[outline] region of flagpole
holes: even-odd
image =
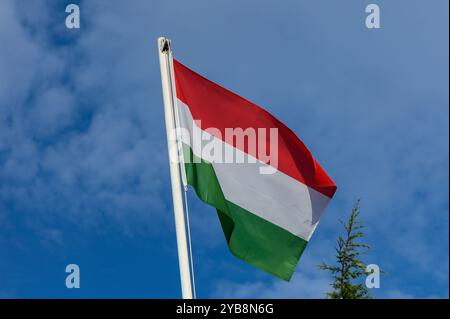
[[[190,269],[186,235],[185,219],[184,212],[179,169],[177,144],[174,120],[173,90],[172,89],[173,81],[170,70],[171,56],[170,39],[163,37],[159,37],[157,41],[160,65],[165,118],[167,141],[169,155],[169,159],[171,182],[175,222],[179,265],[182,293],[182,299],[192,299],[192,289]]]

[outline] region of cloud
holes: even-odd
[[[298,265],[297,269],[289,283],[278,279],[268,280],[260,278],[254,281],[244,280],[237,282],[231,279],[218,281],[214,286],[211,297],[222,298],[242,298],[269,299],[273,298],[300,299],[321,299],[326,298],[326,293],[331,291],[331,276],[328,272],[318,269],[325,257],[320,251],[321,246],[325,252],[327,244],[315,242],[311,248],[310,253],[304,255]]]
[[[126,65],[135,58],[133,51],[127,50],[124,42],[114,41],[123,51],[120,59],[106,48],[100,53],[94,44],[103,36],[101,27],[86,30],[83,38],[72,37],[73,46],[56,45],[62,27],[54,21],[55,17],[62,17],[60,4],[52,0],[38,5],[12,1],[2,1],[0,41],[5,44],[0,57],[0,137],[0,202],[5,203],[3,216],[8,216],[10,211],[19,214],[15,223],[22,223],[30,227],[45,240],[63,241],[63,236],[52,228],[55,220],[61,219],[68,220],[83,227],[92,227],[106,221],[130,235],[143,231],[153,233],[159,229],[152,227],[152,223],[164,223],[169,220],[163,212],[168,209],[167,173],[165,169],[166,157],[165,141],[161,139],[163,127],[154,115],[154,108],[162,109],[160,104],[152,105],[148,85],[143,72],[136,69],[127,71]],[[54,31],[46,32],[46,26],[57,26]]]
[[[321,299],[325,298],[326,293],[330,290],[328,277],[321,275],[318,276],[317,274],[313,275],[296,274],[292,280],[288,283],[280,281],[269,283],[262,281],[245,282],[241,283],[231,282],[220,282],[213,293],[211,297],[222,298],[229,298],[234,299],[238,298],[283,299]]]

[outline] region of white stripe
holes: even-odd
[[[274,174],[262,175],[259,169],[264,164],[255,158],[228,144],[206,132],[201,130],[195,123],[187,105],[178,99],[181,126],[189,131],[190,135],[183,135],[183,142],[191,147],[195,155],[204,159],[212,164],[224,195],[227,200],[280,227],[301,238],[309,241],[330,198],[313,189],[278,170]],[[245,163],[216,163],[209,154],[201,151],[205,144],[210,144],[212,140],[220,145],[224,151],[231,151],[247,157]],[[206,140],[200,145],[193,144],[192,137],[202,135]]]

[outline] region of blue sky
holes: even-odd
[[[172,38],[175,57],[210,79],[266,108],[296,132],[338,185],[338,191],[322,219],[290,283],[282,282],[234,258],[228,251],[215,211],[190,194],[190,206],[198,296],[203,297],[251,297],[323,298],[331,278],[317,267],[322,261],[333,262],[335,239],[340,231],[338,220],[347,217],[355,200],[361,197],[362,217],[366,224],[367,241],[374,248],[365,261],[377,264],[387,272],[373,296],[388,298],[448,297],[449,191],[448,1],[375,1],[381,8],[381,30],[365,29],[365,7],[370,1],[284,1],[282,5],[271,1],[246,1],[232,4],[228,1],[80,1],[81,27],[78,31],[65,29],[65,6],[72,1],[49,1],[0,0],[0,297],[13,298],[81,297],[166,298],[181,296],[171,204],[156,37],[164,34]],[[81,288],[69,290],[65,287],[65,265],[75,263],[81,267]]]

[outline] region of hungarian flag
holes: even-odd
[[[174,59],[174,70],[176,93],[176,105],[179,121],[187,180],[202,201],[215,207],[230,250],[237,257],[248,263],[280,278],[289,281],[303,252],[315,229],[323,212],[336,190],[336,186],[306,147],[290,129],[265,110],[194,72]]]

